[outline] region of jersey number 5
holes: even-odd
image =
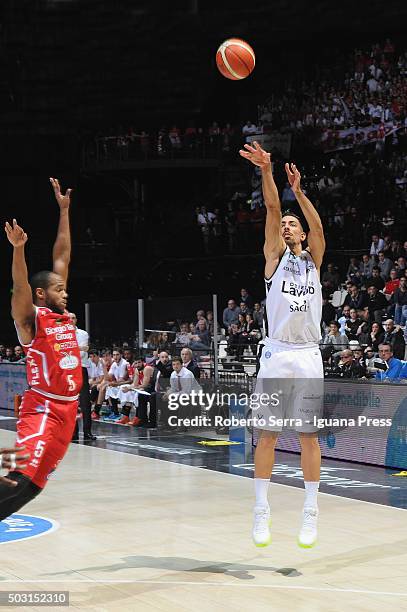
[[[75,390],[77,386],[74,380],[73,381],[73,376],[72,374],[68,374],[67,376],[68,384],[69,391],[75,391]]]

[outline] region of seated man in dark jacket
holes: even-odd
[[[339,362],[334,371],[337,376],[343,378],[348,378],[352,379],[365,377],[366,373],[365,368],[358,361],[354,360],[354,356],[351,349],[346,349],[341,352],[341,357]]]
[[[381,323],[382,319],[386,312],[388,304],[387,300],[383,293],[378,290],[376,286],[370,285],[368,288],[368,304],[370,319],[372,322],[375,321]]]
[[[393,319],[387,319],[384,324],[384,328],[385,332],[384,336],[383,343],[387,343],[391,345],[393,354],[395,358],[400,359],[404,359],[405,349],[405,344],[403,332],[398,326],[395,326]]]
[[[357,310],[362,310],[366,306],[368,301],[368,297],[365,291],[360,290],[356,285],[350,286],[348,295],[345,298],[343,306],[347,305],[351,308],[355,308]]]

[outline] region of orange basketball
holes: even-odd
[[[222,75],[227,78],[233,80],[240,80],[246,78],[253,70],[255,66],[255,55],[251,46],[243,40],[236,38],[230,38],[222,43],[219,47],[216,54],[216,60],[217,66]]]

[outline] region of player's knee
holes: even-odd
[[[299,439],[300,437],[300,443],[302,448],[305,449],[314,449],[318,448],[319,450],[319,444],[318,435],[316,434],[300,434]]]
[[[258,441],[257,447],[265,448],[270,449],[274,449],[277,442],[278,436],[278,434],[274,432],[269,432],[265,430],[264,429],[261,433],[260,438]]]

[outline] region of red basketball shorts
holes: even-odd
[[[33,391],[29,390],[24,393],[20,409],[19,419],[17,423],[17,433],[16,446],[25,446],[25,452],[30,454],[26,469],[18,470],[26,476],[39,487],[45,487],[47,480],[64,456],[70,444],[75,425],[78,405],[78,401],[66,402],[47,398]]]

